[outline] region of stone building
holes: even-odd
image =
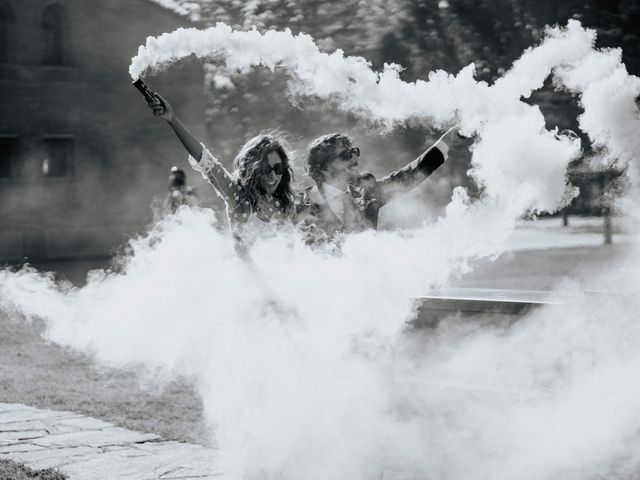
[[[185,162],[184,151],[166,126],[152,116],[139,93],[131,85],[127,65],[148,36],[170,31],[181,26],[193,26],[190,20],[147,0],[0,0],[0,261],[55,259],[106,255],[149,222],[151,215],[150,205],[154,196],[165,195],[170,166]],[[204,131],[204,102],[201,65],[188,61],[148,80],[152,87],[171,98],[184,119],[201,136]]]

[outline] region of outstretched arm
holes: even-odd
[[[383,188],[384,193],[384,197],[387,202],[397,197],[406,193],[417,186],[428,177],[447,160],[448,147],[444,141],[440,140],[424,152],[417,158],[402,168],[388,175],[379,181],[379,185]]]
[[[201,143],[187,128],[175,114],[172,105],[157,93],[158,101],[147,104],[153,111],[154,115],[167,121],[185,148],[194,159],[200,161],[202,154],[202,147]]]
[[[448,131],[433,145],[424,152],[417,158],[402,168],[394,172],[379,180],[379,185],[383,188],[385,203],[395,198],[406,193],[417,186],[428,177],[448,159],[448,152],[449,148],[446,141],[457,126]]]
[[[228,203],[235,204],[239,198],[238,186],[231,176],[223,166],[186,127],[175,114],[173,109],[169,102],[157,93],[158,101],[150,102],[148,104],[156,117],[166,120],[171,127],[182,144],[190,155],[189,161],[194,169],[200,172],[203,176],[214,188],[219,195]]]

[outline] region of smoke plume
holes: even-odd
[[[522,102],[551,75],[558,86],[578,94],[584,108],[579,126],[610,160],[629,164],[633,187],[640,121],[633,100],[640,92],[640,81],[626,72],[618,51],[594,49],[595,33],[572,20],[565,28],[549,28],[542,43],[525,51],[503,78],[490,85],[474,80],[472,65],[453,75],[440,71],[412,84],[401,81],[397,65],[375,73],[364,59],[320,52],[310,37],[283,32],[237,32],[222,24],[206,30],[183,29],[148,40],[131,63],[132,77],[162,70],[187,55],[218,59],[230,71],[256,67],[281,68],[290,73],[292,93],[337,100],[344,109],[392,128],[410,119],[442,127],[460,122],[463,133],[475,136],[471,172],[484,193],[473,202],[463,189],[456,189],[444,215],[431,225],[404,232],[365,232],[347,237],[340,252],[309,249],[292,231],[273,231],[269,225],[256,225],[249,246],[253,263],[238,259],[230,236],[212,223],[207,211],[184,209],[160,222],[148,235],[134,240],[121,272],[94,272],[83,289],[56,284],[51,277],[33,270],[0,271],[0,307],[20,316],[45,319],[48,339],[93,354],[98,361],[121,368],[135,367],[168,379],[179,373],[194,378],[218,447],[227,455],[227,472],[250,478],[311,480],[387,478],[494,479],[578,479],[625,475],[640,468],[636,445],[640,438],[639,394],[640,338],[637,298],[609,296],[602,301],[546,308],[509,327],[445,321],[416,345],[406,327],[416,308],[412,297],[468,271],[476,259],[500,256],[516,220],[528,210],[555,210],[565,198],[565,167],[580,153],[580,142],[546,129],[539,107]],[[613,291],[640,284],[637,252],[630,256],[626,272],[599,272]],[[633,188],[627,205],[637,206]]]

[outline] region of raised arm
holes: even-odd
[[[228,171],[224,167],[188,129],[180,120],[176,115],[173,108],[168,101],[156,93],[159,100],[147,103],[156,117],[166,120],[175,133],[178,138],[190,155],[189,162],[194,169],[200,172],[205,179],[211,184],[219,195],[228,203],[235,205],[240,197],[237,184],[232,178]]]
[[[379,180],[379,184],[383,189],[385,198],[387,202],[398,196],[403,195],[418,185],[428,177],[447,160],[448,152],[448,146],[441,140],[440,140],[424,152],[417,158],[402,168],[390,174]]]
[[[175,114],[174,110],[170,103],[157,93],[158,101],[147,103],[152,110],[154,115],[159,118],[166,120],[173,130],[182,144],[191,156],[199,162],[202,156],[202,147],[201,143],[187,128]]]
[[[457,125],[447,131],[438,141],[424,152],[417,158],[402,168],[394,172],[379,180],[379,185],[383,188],[385,202],[390,201],[396,197],[404,194],[417,186],[427,178],[447,160],[449,148],[447,143],[456,133]]]

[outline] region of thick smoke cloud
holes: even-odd
[[[243,71],[258,66],[286,71],[291,77],[290,88],[292,95],[313,96],[337,102],[340,108],[358,114],[368,121],[385,124],[389,129],[408,120],[443,127],[460,123],[462,131],[480,139],[474,154],[474,167],[472,174],[488,194],[508,198],[516,213],[527,208],[535,210],[553,210],[564,193],[563,174],[568,163],[579,154],[579,143],[545,130],[544,119],[539,108],[521,101],[543,85],[546,78],[557,69],[563,72],[558,81],[581,69],[592,71],[591,80],[566,85],[579,94],[599,78],[608,76],[612,66],[621,64],[615,53],[594,51],[595,32],[585,29],[576,21],[571,21],[565,29],[557,28],[548,29],[545,41],[540,46],[527,50],[508,73],[492,85],[475,81],[473,65],[468,66],[455,75],[440,71],[430,73],[428,81],[405,82],[400,79],[400,66],[388,64],[382,72],[374,72],[362,57],[345,57],[340,50],[329,54],[320,51],[309,36],[302,34],[295,36],[288,31],[248,32],[235,31],[223,23],[205,30],[181,29],[157,37],[150,37],[132,60],[129,73],[136,78],[150,71],[159,71],[177,60],[192,55],[207,59],[216,58],[230,71]],[[595,63],[590,60],[595,52],[613,60]],[[518,189],[519,195],[500,193],[511,187]]]
[[[387,478],[496,479],[593,478],[636,471],[640,463],[635,447],[640,431],[637,372],[640,361],[640,333],[635,317],[637,299],[612,297],[542,310],[509,328],[446,321],[419,342],[404,331],[416,308],[412,297],[471,269],[475,259],[500,256],[516,219],[531,209],[555,209],[565,198],[565,169],[581,148],[576,141],[547,130],[539,108],[522,102],[552,74],[558,85],[579,94],[585,110],[579,124],[610,161],[636,162],[639,119],[632,99],[640,93],[638,79],[626,73],[618,51],[594,50],[594,33],[571,21],[566,28],[549,29],[542,44],[526,51],[506,75],[492,86],[474,80],[471,66],[454,75],[435,71],[426,82],[404,83],[393,65],[380,74],[372,71],[364,59],[321,53],[310,37],[282,32],[235,32],[223,24],[204,31],[182,30],[149,39],[132,62],[132,77],[163,68],[184,56],[217,57],[228,69],[282,68],[290,73],[293,93],[339,100],[343,108],[392,127],[410,118],[443,127],[461,121],[463,132],[476,135],[471,170],[484,194],[473,202],[462,188],[455,191],[443,217],[431,225],[405,232],[366,232],[346,238],[340,252],[308,249],[294,233],[256,224],[249,245],[252,263],[237,258],[231,237],[212,222],[205,210],[183,210],[159,223],[147,236],[134,240],[121,272],[94,272],[85,288],[56,285],[50,277],[31,270],[0,271],[0,306],[18,315],[45,319],[48,339],[93,354],[98,361],[124,368],[133,366],[167,380],[176,374],[192,376],[202,397],[216,443],[226,455],[228,472],[249,478],[300,479]],[[599,272],[610,290],[639,285],[637,255],[633,254],[626,272]],[[627,205],[638,205],[632,194]]]

